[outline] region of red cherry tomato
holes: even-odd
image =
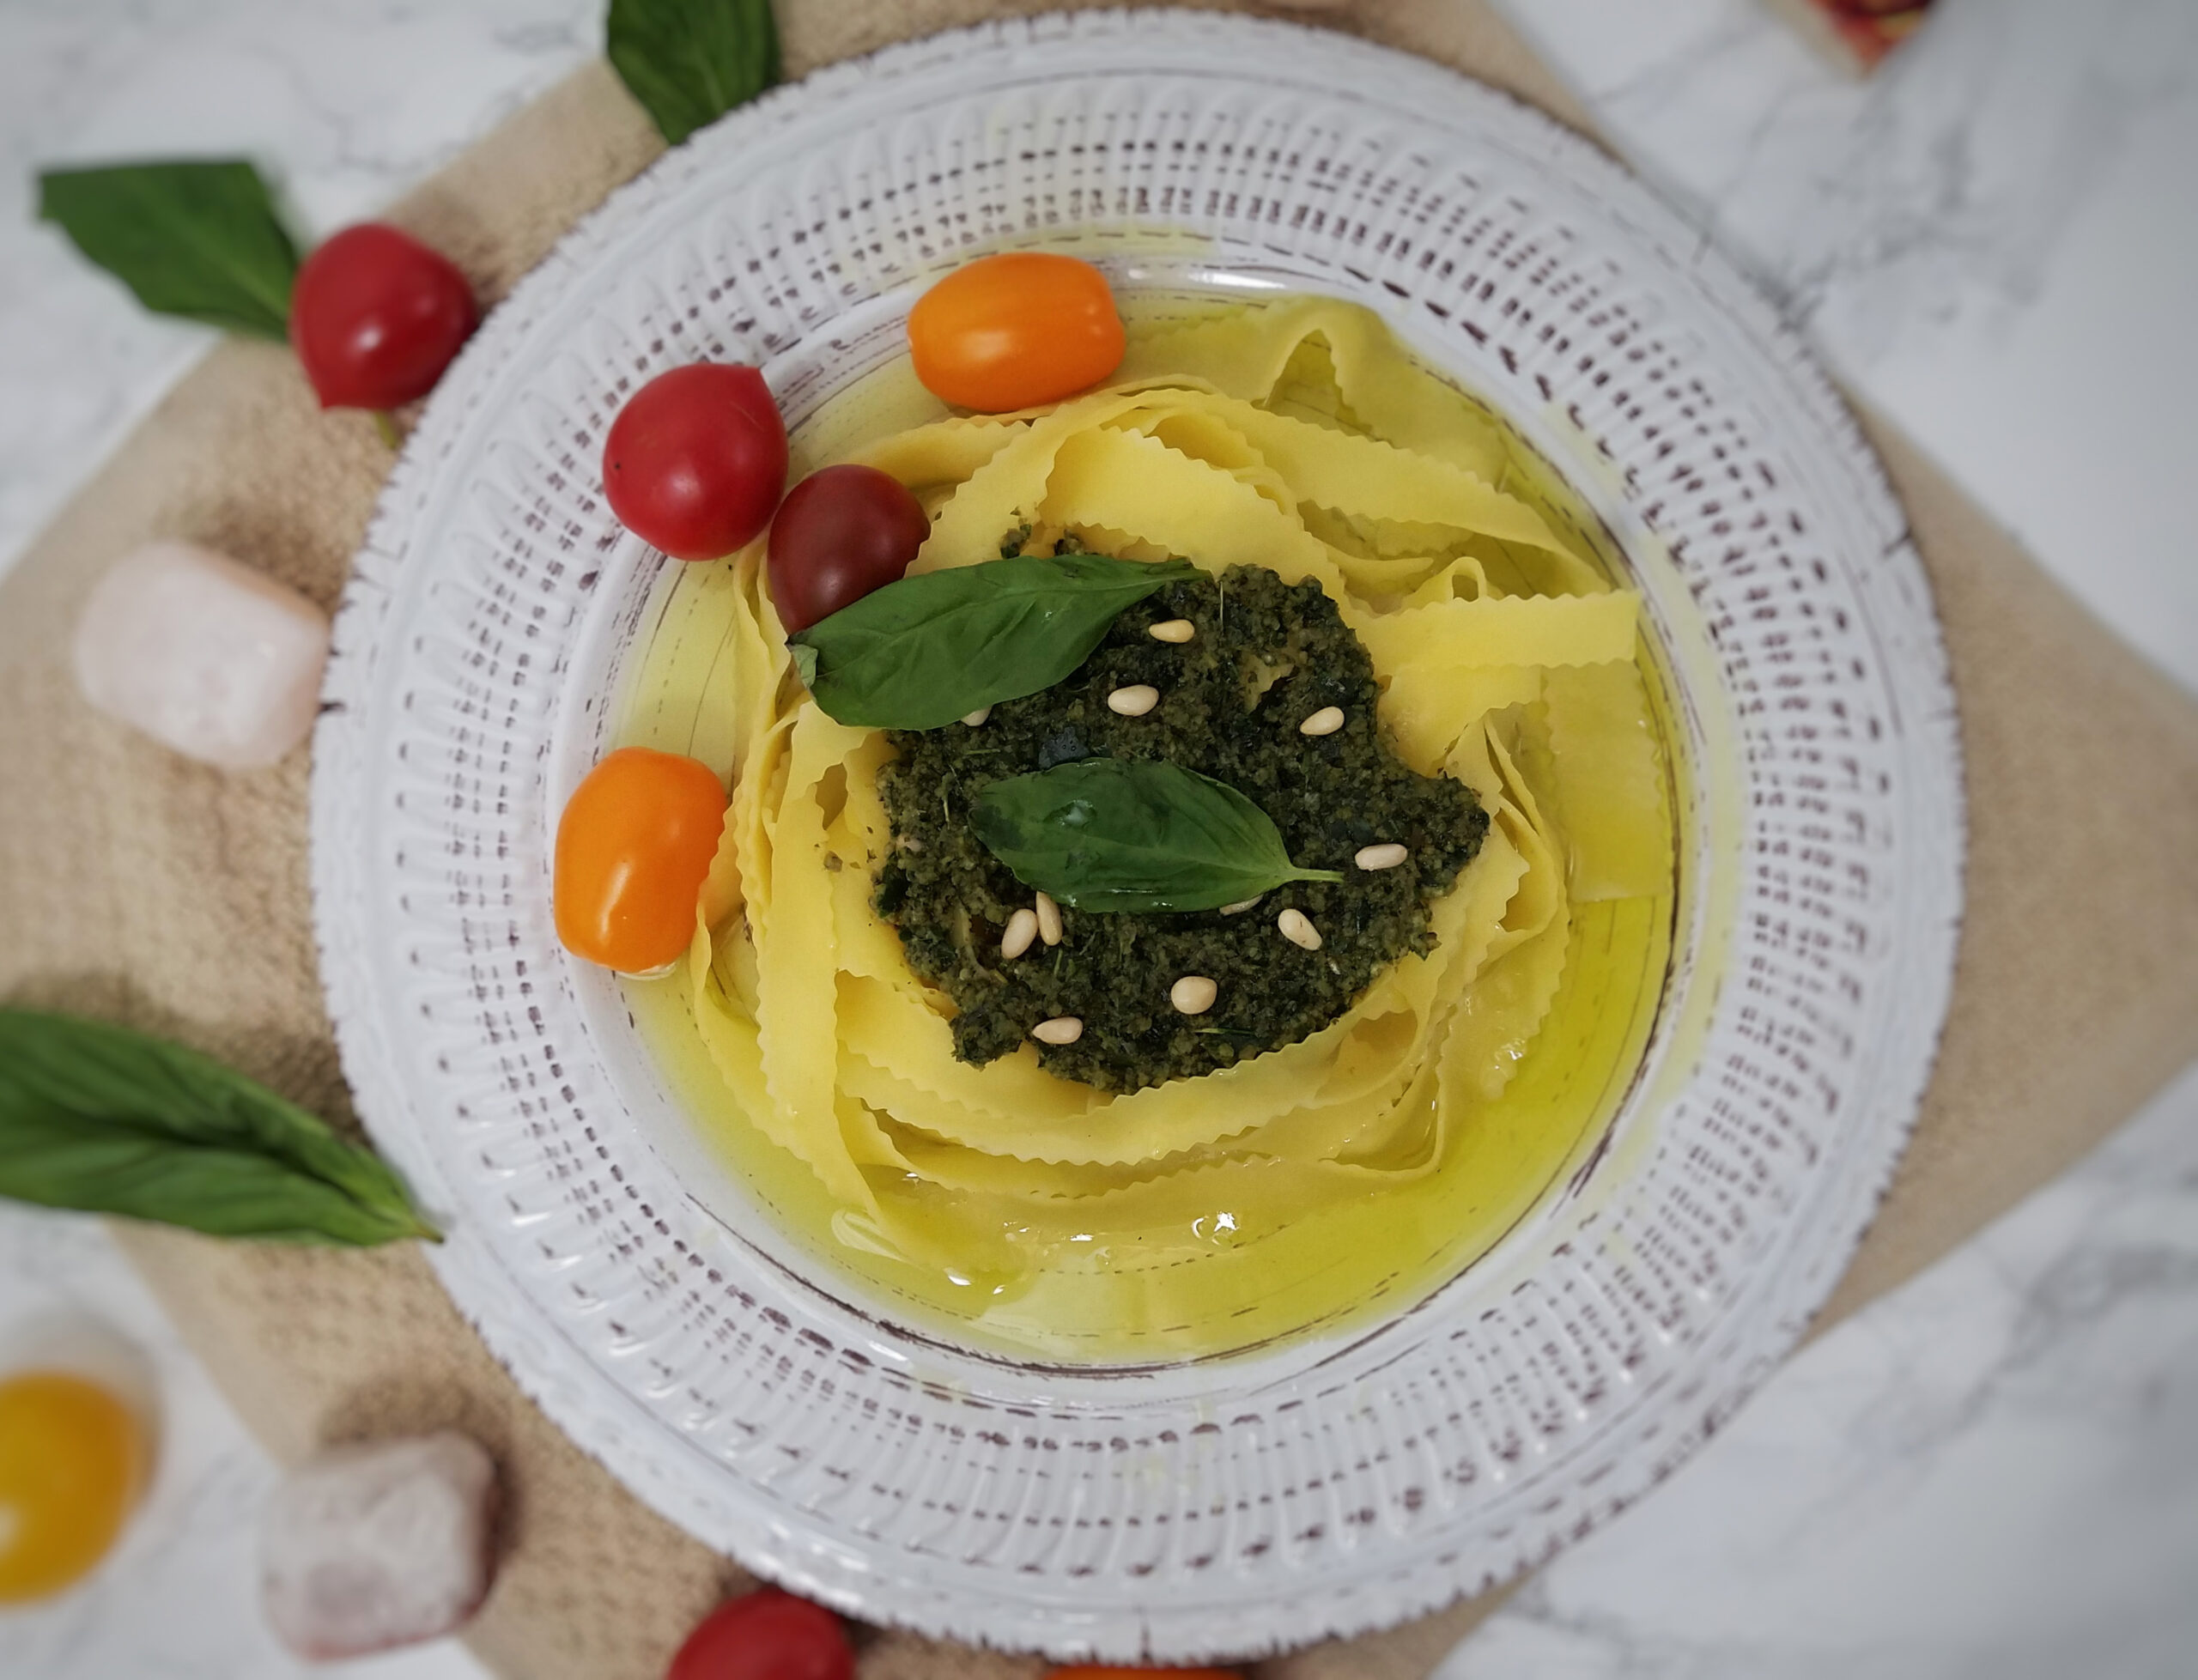
[[[890,475],[872,467],[852,464],[826,467],[805,477],[786,496],[771,525],[768,562],[772,597],[783,626],[790,633],[802,629],[904,574],[929,532],[929,520],[916,497]]]
[[[671,370],[649,381],[626,403],[610,428],[604,461],[604,486],[613,512],[628,528],[668,555],[684,561],[713,561],[744,547],[768,524],[783,491],[789,456],[782,417],[760,373],[745,365],[698,363]]]
[[[948,403],[985,412],[1005,412],[1054,402],[1102,380],[1118,367],[1125,353],[1125,332],[1106,278],[1089,263],[1055,254],[1019,252],[979,258],[945,277],[918,300],[908,319],[908,335],[915,370],[923,385]]]
[[[464,276],[446,258],[396,227],[368,222],[337,233],[309,254],[295,278],[289,322],[291,343],[323,406],[386,410],[428,394],[478,323],[478,310]]]
[[[611,752],[585,777],[562,814],[556,840],[553,885],[555,920],[561,941],[577,955],[626,974],[646,973],[675,961],[687,950],[695,931],[697,901],[720,842],[727,798],[714,773],[696,760],[639,747]]]
[[[665,1680],[852,1680],[855,1665],[851,1647],[837,1618],[823,1608],[769,1586],[721,1604],[695,1628],[672,1660]]]

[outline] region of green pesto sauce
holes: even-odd
[[[1055,1075],[1116,1092],[1210,1072],[1307,1037],[1341,1016],[1387,962],[1434,947],[1429,910],[1479,849],[1489,822],[1472,791],[1454,779],[1418,775],[1396,756],[1377,721],[1378,688],[1368,654],[1317,583],[1289,585],[1269,569],[1239,566],[1215,579],[1172,585],[1122,614],[1086,664],[1051,690],[994,706],[982,725],[890,733],[897,755],[879,778],[896,846],[877,873],[877,907],[897,930],[913,971],[953,998],[956,1054],[980,1065],[1017,1048],[1041,1021],[1072,1015],[1084,1024],[1075,1044],[1036,1046],[1042,1065]],[[1003,961],[999,948],[1009,917],[1035,897],[980,841],[968,821],[976,794],[991,781],[1093,755],[1164,760],[1230,785],[1266,811],[1299,867],[1343,870],[1342,882],[1290,882],[1242,913],[1062,912],[1062,943]],[[1206,976],[1219,990],[1212,1009],[1195,1017],[1174,1010],[1169,988],[1182,975]],[[1113,689],[1139,683],[1158,689],[1160,702],[1144,717],[1119,716],[1104,704]],[[1359,847],[1393,840],[1410,848],[1403,865],[1369,872],[1352,865]],[[1322,937],[1315,952],[1282,937],[1276,919],[1288,907],[1302,911]],[[1301,721],[1330,705],[1344,711],[1344,727],[1321,737],[1300,733]],[[1151,638],[1150,625],[1179,617],[1196,625],[1194,639],[1179,646]]]

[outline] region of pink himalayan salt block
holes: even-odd
[[[306,737],[313,724],[330,639],[326,616],[295,591],[216,551],[183,542],[161,541],[139,548],[116,563],[95,585],[78,620],[72,655],[78,685],[90,705],[185,755],[232,771],[275,764]]]
[[[441,1636],[457,1629],[477,1611],[490,1587],[496,1487],[495,1465],[484,1449],[463,1434],[443,1433],[334,1449],[290,1472],[264,1512],[261,1533],[263,1602],[272,1628],[292,1651],[310,1661],[357,1657]]]

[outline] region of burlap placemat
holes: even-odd
[[[307,755],[250,777],[197,769],[89,713],[69,680],[64,651],[78,603],[104,566],[146,537],[186,536],[240,555],[332,607],[391,458],[361,415],[320,413],[286,352],[236,343],[214,351],[84,488],[0,589],[0,998],[124,1019],[198,1044],[331,1116],[349,1112],[316,979],[307,882]],[[1905,1164],[1825,1323],[1910,1275],[2074,1160],[2198,1051],[2198,707],[2104,631],[1890,425],[1868,421],[1934,576],[1960,699],[1971,829],[1967,913],[1954,1001],[1937,1072]],[[501,1578],[470,1641],[493,1668],[529,1680],[657,1680],[676,1641],[740,1573],[644,1508],[549,1424],[490,1359],[411,1249],[350,1254],[253,1247],[136,1227],[122,1240],[255,1433],[285,1460],[330,1441],[455,1423],[499,1455],[511,1495]],[[486,298],[501,295],[574,220],[660,149],[643,116],[600,64],[580,72],[410,197],[392,214],[459,260]],[[1582,126],[1580,109],[1478,0],[1377,0],[1341,12],[1360,33],[1480,75]],[[779,0],[790,74],[904,37],[1043,4],[962,0]],[[1392,1633],[1260,1664],[1259,1680],[1419,1680],[1499,1597],[1491,1593]],[[880,1633],[863,1650],[864,1680],[1025,1680],[1045,1665]]]

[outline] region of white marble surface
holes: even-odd
[[[1438,1680],[2185,1680],[2198,1670],[2198,1069],[2193,1069],[2104,1149],[1897,1295],[1878,1302],[1793,1360],[1719,1437],[1654,1497],[1557,1560],[1449,1659]]]
[[[0,1203],[0,1343],[24,1327],[91,1324],[124,1337],[149,1359],[159,1398],[155,1473],[145,1500],[113,1555],[79,1588],[36,1606],[0,1610],[0,1673],[14,1680],[479,1680],[485,1671],[453,1641],[365,1661],[319,1665],[296,1660],[276,1642],[258,1610],[258,1513],[276,1480],[276,1468],[249,1436],[97,1221]]]
[[[2079,596],[2187,682],[2198,687],[2198,579],[2178,491],[2198,451],[2198,338],[2185,318],[2198,275],[2198,9],[2182,0],[1950,0],[1931,30],[1869,85],[1842,82],[1745,0],[1509,0],[1634,158],[1774,290],[1835,363],[1944,458]],[[2196,1070],[2101,1153],[1916,1283],[1806,1350],[1667,1489],[1559,1560],[1445,1665],[1442,1680],[2168,1680],[2198,1663],[2198,1123]],[[204,334],[149,318],[28,217],[35,161],[247,150],[278,169],[302,226],[325,232],[397,192],[599,46],[596,0],[0,0],[0,568],[202,349]],[[0,1329],[58,1309],[103,1319],[149,1350],[164,1393],[166,1445],[151,1501],[121,1549],[87,1587],[39,1610],[0,1613],[0,1673],[72,1680],[268,1680],[308,1672],[271,1644],[254,1606],[253,1516],[273,1474],[94,1223],[0,1206]],[[458,1680],[479,1670],[451,1644],[321,1674],[393,1680]]]
[[[33,223],[39,166],[160,156],[252,156],[276,184],[301,235],[322,235],[368,215],[600,49],[603,0],[0,0],[0,570],[8,564],[95,464],[215,339],[210,330],[143,312],[119,284],[88,269],[57,230]]]
[[[1841,373],[1906,424],[2089,605],[2186,684],[2198,688],[2198,572],[2179,485],[2198,446],[2198,333],[2190,318],[2198,246],[2198,5],[2171,0],[1941,0],[1927,28],[1866,82],[1838,74],[1754,0],[1504,0],[1506,9],[1582,93],[1618,149],[1764,283]]]

